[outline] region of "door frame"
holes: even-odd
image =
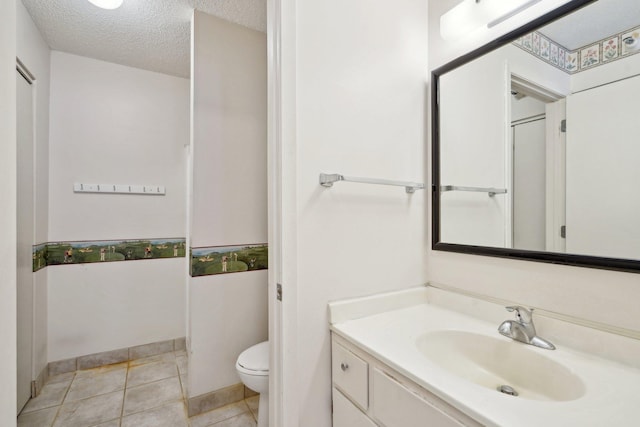
[[[566,253],[566,239],[561,237],[560,230],[562,226],[566,225],[566,132],[561,131],[562,121],[566,119],[566,98],[546,104],[546,116],[547,120],[546,131],[546,163],[547,167],[546,176],[546,251]]]
[[[35,286],[33,273],[30,270],[29,279],[26,284],[19,283],[19,277],[16,277],[16,322],[22,308],[18,306],[21,302],[18,297],[17,286],[25,285],[30,287],[29,293],[31,301],[23,303],[29,305],[30,325],[30,335],[29,340],[30,352],[28,386],[28,397],[26,402],[22,403],[23,396],[17,395],[16,399],[17,405],[17,413],[19,413],[30,398],[34,397],[34,382],[36,375],[34,371],[35,361]],[[30,87],[32,119],[31,126],[32,145],[31,150],[31,170],[32,180],[31,190],[32,208],[30,225],[31,231],[31,235],[30,248],[35,242],[35,162],[36,120],[36,78],[24,63],[16,56],[16,71],[26,82]],[[20,361],[20,355],[17,347],[16,352],[17,359],[16,364]],[[16,158],[16,163],[18,174],[20,166],[18,162],[20,158]],[[16,383],[16,391],[25,384]],[[20,185],[20,181],[16,181],[16,189]],[[16,251],[16,257],[21,255]],[[15,233],[19,233],[18,226]],[[21,240],[17,237],[17,244]],[[29,264],[31,264],[31,257],[29,257]],[[20,113],[16,108],[16,114]],[[19,328],[19,323],[15,325]],[[18,142],[16,134],[16,143]],[[16,107],[18,100],[16,99]]]
[[[269,279],[268,291],[270,358],[269,413],[269,425],[273,427],[298,427],[297,370],[297,287],[296,266],[297,262],[296,187],[296,116],[295,41],[296,23],[291,17],[295,15],[296,0],[267,0],[268,94],[268,189]]]
[[[3,386],[0,390],[0,426],[16,426],[15,410],[16,404],[16,377],[15,373],[16,359],[16,236],[16,144],[0,144],[0,198],[3,202],[3,208],[0,213],[0,275],[3,279],[0,283],[0,322],[3,326],[0,333],[4,348],[0,353],[0,382]],[[16,141],[16,87],[15,83],[16,33],[16,1],[0,2],[0,94],[0,139],[4,141]]]

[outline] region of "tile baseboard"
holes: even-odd
[[[188,417],[192,417],[227,405],[233,403],[243,400],[245,397],[246,392],[245,387],[242,383],[239,383],[217,390],[187,399]]]
[[[34,398],[38,396],[42,390],[42,389],[47,382],[49,378],[49,371],[48,366],[45,366],[35,380],[32,381],[31,388],[31,397]]]
[[[46,377],[41,384],[46,383],[46,379],[49,377],[78,370],[89,369],[132,360],[144,357],[152,356],[172,351],[186,350],[185,337],[180,337],[175,339],[150,343],[136,346],[81,356],[73,358],[50,362],[45,370],[47,371]],[[37,385],[41,383],[36,380],[35,390],[38,390]]]

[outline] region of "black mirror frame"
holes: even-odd
[[[431,75],[432,161],[432,250],[514,259],[593,268],[640,273],[640,260],[622,259],[551,252],[536,251],[446,243],[440,242],[440,162],[439,111],[438,107],[439,79],[441,75],[511,42],[518,38],[583,7],[598,0],[573,0],[556,9],[495,40],[432,71]]]

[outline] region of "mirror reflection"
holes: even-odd
[[[640,260],[640,143],[636,140],[640,132],[640,3],[636,0],[599,0],[439,76],[439,159],[433,159],[439,169],[439,230],[441,243]]]

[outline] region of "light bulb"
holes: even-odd
[[[108,10],[116,9],[122,5],[123,1],[124,0],[88,0],[88,1],[96,6],[101,8],[104,9],[110,9]]]

